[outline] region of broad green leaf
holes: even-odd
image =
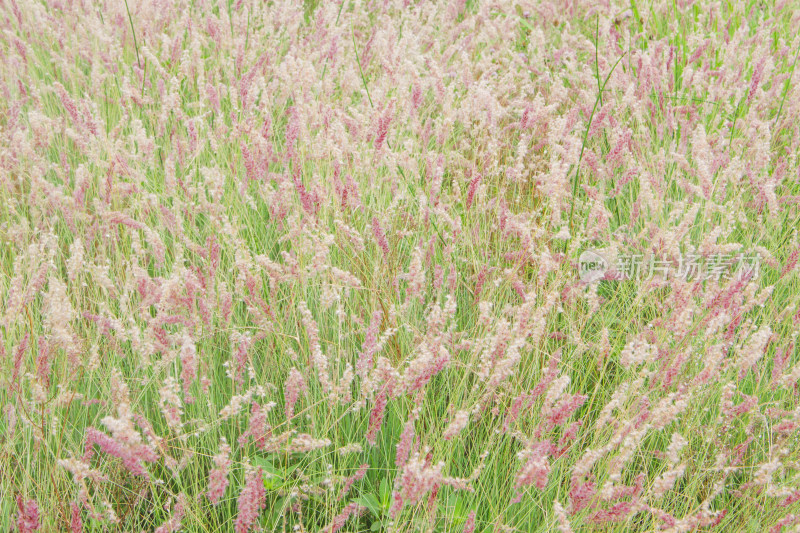
[[[383,478],[380,485],[381,504],[384,509],[388,509],[391,502],[391,488],[389,484],[388,478]]]
[[[359,504],[363,506],[369,510],[376,518],[380,518],[382,514],[382,510],[381,505],[377,498],[372,494],[366,494],[368,495],[363,495],[353,500],[354,502]]]

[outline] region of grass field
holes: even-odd
[[[800,72],[800,5],[796,1],[502,2],[207,0],[0,0],[0,531],[315,532],[800,531],[800,267]]]

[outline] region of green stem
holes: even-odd
[[[139,56],[137,40],[136,39],[135,31],[132,20],[127,0],[125,1],[126,10],[128,15],[129,21],[132,31],[135,48],[137,59],[137,64],[141,69],[141,64]]]
[[[580,166],[588,137],[588,133],[592,123],[593,117],[601,100],[601,95],[604,90],[606,85],[617,66],[628,52],[624,52],[615,63],[600,88],[595,102],[585,131],[578,162],[577,161],[576,175],[573,182],[571,207],[569,221],[571,239],[573,235],[573,217],[578,185],[580,181]]]

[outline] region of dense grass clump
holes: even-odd
[[[800,129],[799,12],[791,1],[517,2],[158,0],[118,2],[0,0],[0,531],[279,531],[283,532],[784,531],[800,527],[799,281]]]

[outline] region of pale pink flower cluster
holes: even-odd
[[[112,397],[116,403],[116,410],[119,417],[107,416],[102,419],[103,425],[111,432],[110,436],[92,427],[87,427],[85,435],[85,451],[82,461],[87,464],[94,455],[95,444],[102,452],[122,460],[123,466],[133,474],[147,478],[150,478],[144,464],[154,462],[159,458],[153,447],[143,441],[142,436],[135,428],[134,421],[139,422],[131,411],[128,388],[119,372],[115,371],[111,376]],[[146,425],[143,429],[147,430]]]
[[[229,483],[228,477],[229,469],[231,465],[230,454],[231,448],[224,440],[220,445],[220,450],[218,454],[213,457],[214,467],[210,471],[207,492],[208,499],[215,505],[219,503]]]
[[[266,492],[263,480],[263,473],[261,469],[254,469],[247,474],[244,486],[237,499],[237,506],[238,512],[234,526],[235,533],[246,533],[254,527],[261,512],[266,505]]]
[[[20,533],[30,533],[39,530],[41,525],[38,504],[34,499],[24,500],[18,495],[16,500],[18,511],[16,523],[17,528]]]
[[[287,420],[291,420],[294,416],[295,406],[301,394],[308,394],[308,389],[304,377],[296,368],[291,368],[285,382],[285,391],[284,395],[285,403],[285,411]]]

